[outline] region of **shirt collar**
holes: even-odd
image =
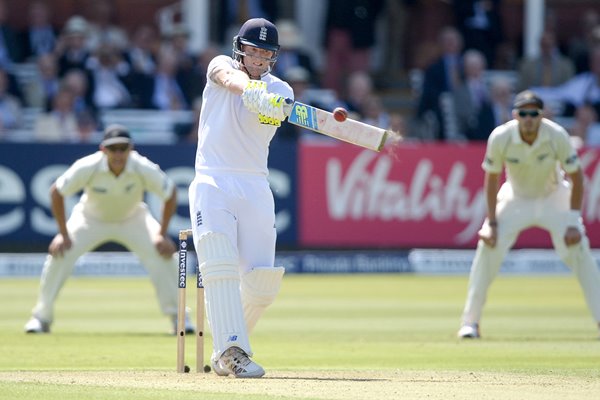
[[[545,128],[544,118],[543,117],[538,130],[538,134],[536,139],[531,146],[534,147],[549,140],[550,140],[549,134]],[[518,121],[515,120],[516,124],[515,123],[515,128],[512,133],[512,142],[515,144],[526,144],[521,137],[519,132]]]
[[[107,155],[100,151],[102,154],[101,161],[99,166],[99,170],[103,172],[110,172],[110,170],[108,164],[108,160]],[[128,158],[123,172],[128,172],[132,170],[131,159],[131,154],[134,150],[130,150],[130,153]]]

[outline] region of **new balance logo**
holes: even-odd
[[[226,340],[229,342],[236,342],[238,338],[237,335],[232,335]]]
[[[196,216],[196,224],[197,226],[201,226],[203,222],[202,215],[200,211],[197,211]]]

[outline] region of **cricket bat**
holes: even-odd
[[[342,122],[336,121],[332,113],[300,102],[294,101],[287,98],[284,107],[284,112],[288,117],[288,122],[337,139],[375,151],[380,151],[384,145],[389,132],[383,129],[348,118]]]

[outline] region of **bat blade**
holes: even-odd
[[[286,107],[286,113],[288,116],[288,122],[337,139],[375,151],[380,151],[385,143],[387,136],[387,131],[349,118],[342,122],[336,121],[332,113],[300,102],[290,102]]]

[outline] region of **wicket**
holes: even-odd
[[[187,255],[188,237],[192,236],[192,229],[185,229],[179,231],[179,251],[178,302],[177,325],[177,373],[190,372],[185,363],[185,322],[186,300],[187,260]],[[209,365],[204,366],[204,289],[200,269],[198,265],[197,270],[197,278],[196,321],[197,325],[196,344],[196,373],[211,371]]]

